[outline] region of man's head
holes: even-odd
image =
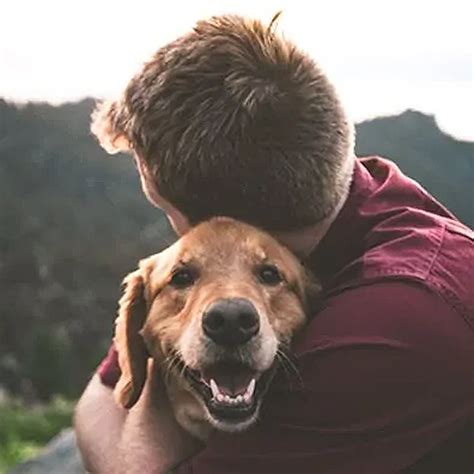
[[[193,225],[210,217],[220,215],[236,218],[271,231],[291,231],[317,224],[332,213],[348,191],[353,165],[353,131],[332,85],[314,62],[291,43],[260,23],[235,16],[222,16],[199,22],[191,32],[160,49],[129,83],[123,95],[116,101],[104,104],[95,112],[92,130],[109,152],[133,151],[147,196],[170,214],[177,209]]]

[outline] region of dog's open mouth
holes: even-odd
[[[186,368],[184,372],[192,387],[199,393],[206,405],[212,417],[221,421],[234,424],[242,423],[254,416],[259,406],[261,399],[267,388],[273,373],[273,368],[263,372],[258,372],[246,365],[232,361],[230,362],[220,362],[199,371]]]

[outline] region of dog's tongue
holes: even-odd
[[[234,397],[240,394],[245,394],[251,380],[257,377],[257,372],[241,364],[223,363],[208,368],[202,372],[202,377],[209,386],[211,380],[213,379],[217,385],[221,393]]]

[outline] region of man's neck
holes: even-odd
[[[281,243],[290,249],[299,258],[303,260],[307,258],[314,251],[328,231],[332,224],[339,214],[346,201],[349,193],[347,192],[330,215],[316,224],[294,231],[280,232],[274,233],[274,237]]]

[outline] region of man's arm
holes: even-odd
[[[118,406],[113,399],[113,393],[111,389],[103,384],[97,373],[91,380],[78,403],[75,410],[74,423],[78,444],[87,470],[96,473],[115,473],[115,464],[117,460],[117,450],[126,416],[126,411]]]
[[[99,474],[143,474],[159,474],[167,472],[175,465],[201,448],[200,443],[191,437],[176,423],[163,386],[159,380],[159,376],[150,365],[146,385],[139,401],[131,410],[125,410],[117,405],[114,399],[112,390],[103,384],[99,376],[95,375],[90,382],[76,407],[74,423],[79,446],[87,470]]]

